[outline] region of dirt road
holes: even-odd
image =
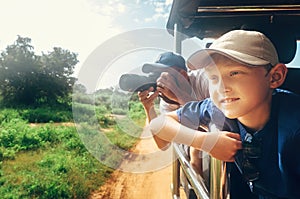
[[[172,197],[170,188],[172,175],[172,167],[170,163],[169,165],[163,168],[156,171],[151,172],[141,173],[124,172],[117,170],[113,173],[111,178],[107,181],[105,185],[91,195],[91,199],[171,199]],[[148,153],[153,151],[158,150],[155,145],[154,141],[151,139],[146,139],[140,141],[135,148],[133,152],[140,153]],[[182,189],[181,192],[181,198],[185,199],[184,194]],[[130,162],[125,161],[124,164],[130,164]],[[156,161],[154,160],[146,160],[145,158],[145,162],[150,161]],[[139,165],[134,164],[135,166]]]

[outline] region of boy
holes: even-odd
[[[199,102],[190,102],[179,110],[153,120],[150,124],[151,132],[163,140],[173,141],[189,145],[208,152],[214,157],[228,162],[228,172],[230,187],[230,198],[300,198],[300,104],[300,97],[289,92],[276,89],[284,83],[287,71],[286,66],[278,61],[278,56],[275,48],[269,39],[261,33],[256,31],[234,30],[225,34],[213,42],[209,49],[201,50],[193,54],[189,59],[189,67],[193,69],[204,68],[208,78],[210,98]],[[206,133],[195,131],[199,125],[207,125],[211,132]],[[186,126],[180,125],[179,121]]]

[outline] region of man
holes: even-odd
[[[162,67],[167,72],[162,72],[160,76],[157,80],[157,88],[155,92],[153,87],[145,91],[137,93],[144,107],[147,118],[147,124],[154,118],[158,116],[154,108],[154,100],[159,96],[161,96],[160,105],[160,113],[165,113],[176,110],[189,101],[199,101],[209,97],[208,84],[203,74],[203,70],[191,71],[187,70],[185,59],[181,56],[172,52],[166,52],[159,55],[158,59],[153,63],[147,63],[142,67],[151,72],[160,71]],[[190,162],[196,172],[201,173],[202,169],[202,163],[199,157],[199,151],[191,147],[188,152],[187,146],[186,150],[190,155]],[[154,138],[159,148],[164,149],[169,146],[169,142],[158,139],[154,134]]]

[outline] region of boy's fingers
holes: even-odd
[[[236,159],[232,158],[226,161],[227,162],[234,162],[235,160]]]
[[[238,149],[242,149],[242,142],[241,141],[237,141],[237,147]]]
[[[239,140],[240,140],[240,135],[238,133],[234,133],[228,132],[226,135],[229,137]]]
[[[242,142],[240,140],[240,135],[236,133],[228,132],[226,135],[231,138],[236,139],[236,142],[235,142],[237,149],[242,149]]]

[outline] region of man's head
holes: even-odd
[[[154,63],[147,63],[143,65],[142,70],[143,72],[148,73],[152,72],[163,71],[170,67],[176,70],[182,70],[187,71],[187,66],[186,68],[185,60],[181,55],[173,53],[174,52],[165,52],[161,54],[160,54],[157,59]]]
[[[187,92],[191,93],[191,87],[189,83],[189,78],[187,73],[187,69],[185,59],[181,55],[170,52],[166,52],[159,55],[155,63],[148,63],[144,64],[142,70],[144,73],[148,73],[159,74],[159,76],[156,81],[157,85],[157,90],[159,91],[160,95],[167,103],[172,104],[178,104],[180,96],[178,96],[177,91],[183,89]]]
[[[275,48],[269,39],[261,33],[254,31],[235,30],[228,33],[215,40],[209,48],[195,52],[188,60],[189,64],[193,69],[204,68],[208,78],[210,95],[215,105],[229,118],[237,118],[241,121],[246,121],[245,124],[258,116],[268,118],[273,89],[279,87],[284,81],[287,71],[286,66],[278,62],[278,56]]]

